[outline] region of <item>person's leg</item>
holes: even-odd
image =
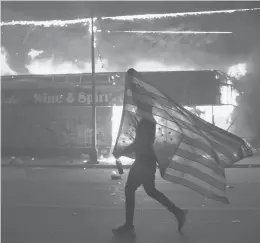
[[[132,167],[129,172],[128,177],[125,188],[125,224],[116,228],[117,229],[113,229],[113,233],[116,234],[127,234],[132,233],[134,227],[133,224],[134,219],[135,201],[135,192],[137,189],[141,184],[140,172],[137,165],[134,163]]]
[[[149,168],[146,173],[143,179],[143,184],[142,182],[145,191],[147,194],[149,196],[154,199],[160,203],[169,210],[172,211],[173,211],[177,208],[174,203],[173,203],[162,193],[156,189],[155,184],[155,171]]]
[[[135,201],[135,193],[138,188],[141,184],[142,177],[141,179],[140,175],[140,172],[138,164],[134,164],[130,170],[129,173],[127,181],[125,187],[125,209],[126,225],[132,226],[133,224],[134,219]]]
[[[173,213],[176,218],[178,221],[178,230],[181,231],[186,219],[187,210],[183,210],[178,207],[171,201],[161,192],[156,189],[155,184],[155,174],[156,170],[149,170],[148,168],[146,175],[144,176],[143,183],[142,182],[144,189],[149,196],[154,199],[160,203],[165,207],[172,213]]]

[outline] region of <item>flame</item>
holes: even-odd
[[[230,67],[228,71],[228,75],[231,77],[233,77],[237,79],[238,79],[246,75],[247,71],[247,65],[244,63],[239,63],[241,64],[237,64]]]
[[[61,62],[55,61],[53,57],[49,58],[43,59],[35,59],[31,60],[29,64],[25,65],[28,70],[30,74],[56,74],[77,73],[82,73],[87,72],[91,73],[92,69],[90,61],[85,63],[84,64],[83,68],[78,67],[75,63],[68,61],[59,61]],[[96,60],[95,69],[96,67],[96,72],[106,72],[109,70],[106,70],[100,60]]]
[[[7,50],[3,47],[1,47],[1,75],[13,75],[17,73],[13,70],[11,68],[8,63],[8,54]]]
[[[231,88],[231,86],[222,86],[220,90],[221,94],[221,104],[223,104],[224,105],[210,106],[195,106],[195,108],[202,112],[199,116],[199,117],[207,121],[208,122],[212,123],[221,128],[225,130],[227,130],[230,126],[232,122],[231,116],[234,110],[237,105],[237,98],[239,94],[236,90]],[[187,109],[193,112],[191,107],[184,107]]]
[[[34,57],[36,57],[43,53],[43,50],[39,50],[31,49],[29,53],[28,54],[28,55],[32,60],[36,58]]]
[[[119,128],[120,126],[121,119],[123,110],[123,106],[113,106],[112,109],[112,148],[113,148],[116,142],[117,137]],[[134,160],[126,157],[120,157],[120,161],[124,164],[132,164]],[[105,162],[109,164],[113,164],[115,163],[115,159],[112,154],[109,157],[104,159],[104,163]],[[100,161],[102,161],[101,159]]]
[[[218,106],[195,106],[194,108],[202,112],[201,113],[200,115],[196,114],[197,115],[204,120],[217,126],[225,130],[227,130],[229,127],[232,121],[231,120],[231,115],[235,107],[232,105],[220,105]],[[192,108],[190,107],[184,107],[192,112],[193,112]]]
[[[221,104],[228,105],[238,106],[237,105],[237,98],[239,95],[238,91],[231,87],[233,86],[230,85],[228,86],[223,86],[220,88],[221,98]]]
[[[113,106],[112,109],[112,146],[114,146],[116,142],[118,132],[120,125],[123,109],[123,106]]]

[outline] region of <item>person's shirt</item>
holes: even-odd
[[[143,119],[142,119],[138,125],[136,129],[136,135],[134,143],[134,150],[137,164],[138,163],[147,164],[156,164],[157,159],[156,158],[155,153],[154,155],[153,145],[155,138],[156,124],[147,120]]]
[[[154,153],[153,146],[154,140],[155,138],[156,124],[144,119],[142,119],[139,123],[136,128],[136,135],[133,143],[125,148],[124,150],[117,154],[114,153],[115,158],[117,159],[122,156],[126,155],[130,155],[132,153],[136,154],[135,155],[136,161],[137,163],[148,164],[156,164],[157,159]]]

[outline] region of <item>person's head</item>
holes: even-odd
[[[137,114],[141,116],[141,117],[154,122],[155,124],[155,121],[153,115],[153,106],[150,104],[145,103],[141,102],[136,102],[137,106]]]

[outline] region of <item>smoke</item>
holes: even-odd
[[[7,50],[3,47],[1,47],[1,75],[13,75],[17,73],[11,69],[8,63],[9,56]]]

